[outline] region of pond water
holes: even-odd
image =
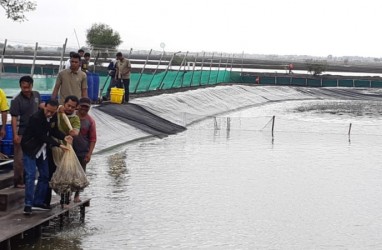
[[[382,163],[380,152],[382,146],[381,113],[382,109],[378,102],[356,101],[311,100],[278,102],[226,114],[220,117],[207,119],[189,126],[185,132],[162,139],[147,139],[128,144],[111,152],[94,155],[87,169],[91,186],[86,189],[83,195],[93,198],[87,211],[85,224],[46,235],[33,245],[34,249],[267,249],[381,249],[382,213]],[[274,133],[272,138],[272,116],[275,116]],[[18,249],[29,249],[29,245]]]

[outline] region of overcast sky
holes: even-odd
[[[318,1],[308,0],[197,0],[190,1],[178,0],[114,0],[110,1],[100,0],[85,1],[73,0],[37,0],[37,10],[26,14],[28,21],[20,23],[6,19],[4,11],[0,8],[0,43],[7,39],[9,44],[33,44],[37,41],[41,45],[61,46],[67,37],[69,46],[78,47],[76,32],[80,46],[86,46],[86,31],[94,23],[103,23],[108,25],[120,34],[123,41],[119,48],[139,50],[161,50],[160,43],[165,43],[165,51],[217,52],[267,54],[326,56],[351,56],[382,57],[381,13],[382,1],[378,0],[322,0]]]

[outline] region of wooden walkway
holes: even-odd
[[[48,221],[58,217],[60,218],[60,223],[63,222],[63,218],[67,215],[69,211],[77,207],[81,208],[80,209],[80,221],[84,223],[85,213],[85,207],[90,206],[90,198],[81,197],[81,202],[77,203],[71,202],[67,207],[63,208],[59,205],[57,205],[48,211],[34,211],[29,215],[25,215],[23,212],[23,208],[20,208],[10,213],[0,215],[0,248],[10,250],[12,237],[16,236],[21,235],[28,230],[32,229],[36,229],[41,230],[41,226]]]

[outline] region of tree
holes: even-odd
[[[110,26],[101,23],[99,24],[94,23],[91,27],[91,28],[87,30],[87,36],[86,34],[87,40],[87,44],[95,50],[97,50],[106,53],[110,50],[115,50],[122,42],[122,41],[118,32],[113,30]]]
[[[307,71],[311,73],[315,76],[322,74],[325,70],[326,71],[327,62],[325,61],[318,61],[308,60],[307,63]]]
[[[26,0],[0,0],[0,6],[5,10],[7,18],[12,19],[12,20],[21,22],[27,20],[26,16],[23,14],[26,12],[32,11],[36,9],[37,4],[34,2]]]

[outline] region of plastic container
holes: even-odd
[[[6,124],[6,129],[5,127],[6,135],[3,139],[4,140],[9,140],[13,141],[13,132],[12,125],[10,124]]]
[[[88,88],[87,91],[89,99],[91,99],[93,102],[93,91],[94,93],[93,89],[94,85],[93,80],[93,74],[90,72],[88,72],[86,73],[87,77],[87,84]]]
[[[2,140],[1,143],[1,152],[6,155],[9,156],[15,155],[14,154],[14,149],[13,140]]]
[[[88,97],[95,102],[97,101],[99,96],[98,97],[99,93],[99,87],[100,79],[99,74],[93,73],[93,83],[92,96],[93,98]]]
[[[6,124],[6,129],[5,127],[6,133],[6,135],[1,142],[1,152],[6,155],[14,155],[14,149],[13,138],[13,134],[12,125],[10,124]]]
[[[110,102],[112,103],[121,104],[123,102],[124,98],[124,88],[111,88],[110,97]]]
[[[41,102],[45,102],[51,99],[51,94],[40,94]]]

